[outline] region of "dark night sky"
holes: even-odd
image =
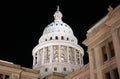
[[[15,63],[25,67],[32,68],[32,49],[38,44],[38,40],[41,36],[45,27],[49,24],[54,21],[53,15],[56,10],[56,6],[59,5],[60,7],[60,11],[62,12],[63,16],[63,22],[67,23],[73,30],[74,34],[77,38],[79,42],[79,46],[80,44],[84,49],[86,53],[87,49],[87,47],[82,44],[82,41],[85,40],[87,30],[90,28],[97,22],[102,18],[108,13],[107,9],[110,4],[113,8],[115,7],[119,4],[119,0],[41,0],[38,2],[9,2],[5,3],[2,5],[1,14],[1,20],[0,39],[0,60],[3,60]],[[84,60],[85,60],[85,65],[88,61],[87,55],[85,52]]]

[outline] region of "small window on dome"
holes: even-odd
[[[65,37],[61,36],[61,40],[64,40],[64,38]]]
[[[58,40],[58,36],[56,36],[55,39]]]
[[[57,23],[56,25],[58,25]]]
[[[57,68],[55,66],[54,71],[57,71]]]
[[[63,25],[62,23],[61,26]]]
[[[47,41],[47,39],[44,40]]]
[[[49,69],[45,68],[45,72],[49,71],[47,70]]]
[[[66,27],[68,26],[66,25],[65,25]]]
[[[50,37],[50,40],[52,40],[52,37]]]
[[[64,67],[63,70],[66,71],[66,67]]]
[[[68,36],[67,38],[67,42],[69,40]]]

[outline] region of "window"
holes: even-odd
[[[0,79],[3,79],[3,74],[0,74]]]
[[[64,67],[63,70],[66,71],[66,67]]]
[[[44,40],[47,41],[47,39]]]
[[[68,36],[67,38],[67,42],[69,40]]]
[[[108,43],[110,54],[111,57],[114,57],[115,55],[113,43],[112,41]]]
[[[57,71],[57,68],[55,66],[54,71]]]
[[[52,37],[50,37],[50,40],[52,40]]]
[[[114,79],[120,79],[117,67],[116,69],[113,70]]]
[[[107,56],[106,47],[104,45],[102,48],[103,57],[103,61],[107,61],[108,60]]]
[[[5,79],[10,79],[10,76],[9,75],[5,75]]]
[[[47,70],[49,69],[45,68],[45,72],[49,71]]]
[[[64,38],[65,37],[61,36],[61,40],[64,40]]]
[[[56,36],[55,39],[58,40],[58,36]]]
[[[105,79],[111,79],[110,72],[106,72],[108,73],[105,73]]]

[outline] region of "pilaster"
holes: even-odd
[[[120,62],[119,64],[120,60],[120,47],[119,38],[117,34],[117,31],[113,31],[115,32],[112,32],[113,43],[115,51],[116,60],[118,69],[119,75],[120,77]]]

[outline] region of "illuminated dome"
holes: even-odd
[[[55,18],[54,22],[53,22],[46,27],[43,33],[44,34],[55,32],[62,32],[66,33],[73,34],[73,32],[69,25],[68,25],[62,21],[62,16],[63,16],[61,12],[59,10],[59,8],[58,8],[54,15],[54,20]]]
[[[83,66],[83,59],[84,51],[81,46],[80,46],[77,44],[78,42],[77,38],[75,37],[72,30],[69,25],[68,25],[62,21],[62,16],[63,16],[61,12],[59,10],[59,6],[58,8],[54,15],[54,22],[53,22],[47,26],[44,30],[43,34],[40,38],[39,40],[39,44],[34,48],[32,52],[33,56],[33,69],[40,70],[41,79],[45,78],[48,75],[54,73],[52,72],[56,72],[64,74],[68,74],[70,73],[77,68],[79,68]]]

